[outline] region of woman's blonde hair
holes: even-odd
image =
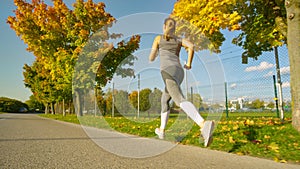
[[[174,38],[175,34],[176,25],[176,21],[172,18],[166,18],[164,22],[165,29],[164,33],[164,37],[163,35],[164,39],[166,39],[168,41],[172,38]]]

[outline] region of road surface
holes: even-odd
[[[213,169],[300,169],[300,165],[276,163],[274,161],[263,159],[226,153],[193,146],[179,145],[155,139],[148,139],[144,138],[130,137],[130,144],[128,140],[114,139],[119,137],[118,133],[103,130],[93,129],[86,129],[78,125],[42,118],[32,114],[0,114],[0,168],[18,169],[23,168],[37,169],[46,168],[60,168],[64,169],[75,168],[94,168],[115,168],[119,169],[128,168],[157,168],[161,169],[174,168],[190,168]],[[166,151],[152,155],[150,154],[156,151],[154,147],[167,147]],[[131,154],[136,154],[141,158],[132,158]],[[146,144],[142,148],[138,147],[142,144]],[[147,157],[144,152],[150,152]],[[87,134],[86,130],[93,130]],[[100,137],[91,136],[91,133]],[[130,152],[127,157],[125,152]],[[122,149],[120,151],[114,149]]]

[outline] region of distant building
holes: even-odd
[[[235,109],[242,109],[245,107],[243,107],[245,100],[244,98],[238,98],[235,100],[231,100],[230,102]]]

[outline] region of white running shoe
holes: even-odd
[[[156,127],[155,132],[157,135],[159,139],[164,139],[165,135],[163,131],[162,133],[158,127],[157,129]]]
[[[201,134],[204,139],[204,146],[207,147],[212,143],[213,138],[212,133],[213,135],[214,126],[214,122],[212,121],[205,121],[204,125],[201,131]]]

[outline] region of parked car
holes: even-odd
[[[22,107],[17,111],[20,113],[27,113],[28,111],[28,109],[24,107]]]

